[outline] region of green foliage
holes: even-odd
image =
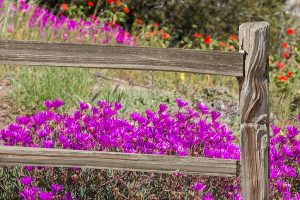
[[[26,111],[27,114],[31,114],[39,110],[43,109],[43,105],[40,103],[48,99],[53,99],[58,98],[62,99],[68,103],[66,104],[75,105],[79,99],[86,98],[92,96],[93,77],[87,69],[54,68],[40,67],[36,67],[30,68],[26,68],[21,68],[14,80],[13,85],[13,97],[15,101],[15,107]],[[66,107],[66,109],[70,109],[70,107]]]
[[[285,0],[262,0],[258,1],[246,0],[217,0],[213,1],[209,0],[166,0],[162,1],[156,0],[127,0],[128,5],[134,9],[133,15],[137,18],[141,18],[145,20],[155,20],[160,23],[163,24],[171,25],[173,35],[174,33],[174,40],[181,40],[183,36],[195,34],[193,33],[198,32],[205,34],[213,34],[221,38],[231,33],[236,34],[238,33],[238,26],[242,23],[249,21],[267,21],[271,24],[273,40],[278,37],[278,31],[281,27],[281,23],[285,17],[282,10]]]
[[[268,21],[271,26],[271,33],[272,41],[276,41],[280,36],[279,32],[281,31],[288,16],[282,9],[287,0],[262,0],[258,1],[246,0],[216,0],[214,1],[208,0],[124,0],[118,5],[114,2],[110,4],[103,0],[92,1],[96,4],[92,7],[87,5],[87,1],[73,0],[75,1],[65,0],[56,0],[52,1],[42,0],[37,0],[41,6],[43,5],[57,13],[63,13],[74,18],[83,17],[88,17],[92,15],[98,16],[103,19],[123,24],[130,31],[136,19],[141,19],[147,23],[154,21],[159,23],[164,26],[169,26],[172,33],[172,44],[175,45],[182,40],[184,36],[192,36],[196,31],[206,35],[214,33],[213,37],[218,37],[218,39],[224,39],[230,33],[238,35],[238,26],[242,23],[249,21]],[[70,9],[67,11],[62,11],[59,6],[63,3],[69,4]],[[123,7],[129,7],[130,13],[124,13]]]
[[[20,181],[19,183],[20,176],[21,172],[20,174],[21,168],[19,167],[0,167],[0,199],[6,200],[7,199],[16,199],[18,198],[17,193],[18,195],[18,191],[21,186]]]
[[[299,59],[300,55],[299,49],[300,45],[299,34],[300,29],[296,27],[290,27],[286,29],[284,34],[281,35],[282,39],[279,43],[280,47],[277,49],[278,53],[271,56],[270,68],[271,84],[271,105],[276,115],[280,117],[283,124],[284,124],[286,119],[287,120],[292,116],[298,114],[300,111],[300,61]]]

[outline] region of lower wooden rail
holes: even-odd
[[[22,147],[0,146],[0,165],[13,166],[41,166],[64,167],[78,167],[83,168],[106,169],[147,172],[160,173],[170,173],[179,172],[184,174],[195,175],[217,176],[232,177],[237,176],[239,161],[234,160],[191,157],[165,156],[161,155],[135,154],[113,152],[88,151],[57,149],[33,148]]]

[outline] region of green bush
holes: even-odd
[[[238,26],[242,23],[249,21],[267,21],[271,24],[273,40],[277,37],[281,26],[281,22],[287,17],[282,12],[286,0],[263,0],[259,1],[243,0],[217,0],[213,1],[209,0],[173,0],[171,1],[167,0],[163,1],[153,0],[127,0],[128,5],[134,9],[131,14],[135,17],[146,19],[152,19],[158,21],[159,23],[172,25],[173,32],[176,33],[176,40],[181,39],[182,35],[188,35],[193,34],[195,30],[204,34],[209,34],[213,33],[217,36],[227,35],[229,33],[237,34]]]

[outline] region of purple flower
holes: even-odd
[[[58,99],[54,99],[56,100],[53,100],[53,106],[56,110],[57,109],[61,107],[65,104],[63,100]]]
[[[44,105],[45,105],[47,109],[51,109],[53,106],[53,102],[50,100],[46,100],[45,102],[44,100]]]
[[[43,191],[39,193],[39,198],[42,200],[50,200],[54,198],[54,194],[51,192],[45,192]]]
[[[25,166],[24,169],[28,171],[32,171],[36,168],[33,166]]]
[[[209,112],[209,108],[204,104],[200,102],[196,104],[197,108],[199,109],[202,114],[208,114]]]
[[[19,193],[19,197],[24,200],[36,200],[36,195],[39,191],[39,188],[34,186],[35,187],[27,187],[20,191]]]
[[[80,110],[84,111],[85,110],[89,108],[90,107],[88,103],[84,102],[80,102],[80,106],[79,104],[80,108]]]
[[[274,125],[271,126],[271,127],[273,131],[274,135],[275,136],[280,133],[281,129],[278,127]]]
[[[56,184],[52,184],[50,188],[55,192],[56,192],[56,193],[61,191],[65,188],[63,186]]]
[[[4,0],[0,0],[0,9],[4,7]]]
[[[21,10],[23,12],[28,12],[29,8],[29,4],[26,3],[25,0],[20,0],[19,5],[19,10]],[[0,3],[1,5],[1,1]]]
[[[118,102],[115,102],[114,105],[115,110],[117,111],[121,110],[123,106],[121,106],[123,105]]]
[[[212,120],[214,121],[218,119],[221,115],[221,113],[220,112],[212,111],[211,114]]]
[[[193,186],[193,189],[196,191],[200,191],[200,192],[204,190],[206,186],[206,185],[200,182],[199,183],[195,183]]]
[[[36,134],[37,134],[39,138],[46,138],[51,132],[51,130],[49,126],[46,126],[41,129],[37,131],[36,130]]]
[[[178,107],[181,108],[182,108],[188,105],[188,103],[179,98],[176,98],[175,100],[177,104]]]
[[[165,112],[168,108],[168,106],[164,104],[160,104],[159,107],[159,112],[161,113]]]
[[[16,118],[16,122],[23,125],[27,125],[30,121],[30,117],[24,116],[22,117],[18,117]]]
[[[146,120],[143,116],[136,112],[132,112],[134,113],[130,113],[132,114],[130,115],[132,119],[140,124],[144,124],[146,121]]]
[[[34,179],[35,178],[31,177],[27,176],[29,177],[24,177],[20,178],[20,182],[25,186],[29,186],[34,180]]]
[[[43,147],[46,148],[54,148],[55,144],[55,142],[51,140],[44,140],[43,143]]]
[[[293,138],[299,134],[299,133],[296,127],[292,126],[290,126],[286,128],[287,130],[287,135],[289,138]]]
[[[207,194],[202,195],[202,200],[215,200],[215,199],[211,193],[207,193]]]
[[[57,109],[61,107],[65,104],[63,100],[57,99],[56,99],[52,101],[50,100],[48,100],[44,101],[44,105],[45,105],[47,109],[51,109],[52,108]]]
[[[67,192],[63,198],[63,200],[74,200],[76,199],[73,199],[72,194],[69,192]]]

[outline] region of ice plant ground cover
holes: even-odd
[[[60,108],[64,105],[63,101],[58,99],[44,101],[46,109],[31,116],[18,117],[15,123],[10,124],[7,128],[0,131],[0,139],[4,145],[15,146],[70,149],[83,150],[106,151],[186,156],[234,159],[239,159],[240,155],[239,147],[234,142],[235,138],[226,125],[219,122],[220,113],[212,110],[202,103],[198,103],[193,107],[189,106],[187,102],[177,98],[176,102],[178,109],[174,112],[169,111],[167,105],[160,104],[158,110],[147,110],[143,113],[132,112],[128,119],[118,117],[118,112],[122,109],[122,105],[117,102],[112,104],[100,100],[96,106],[92,106],[85,102],[81,102],[78,109],[69,114],[62,112]],[[271,173],[271,196],[274,200],[278,198],[300,200],[299,188],[300,142],[299,126],[290,126],[284,131],[274,125],[270,143]],[[72,188],[74,180],[85,173],[79,169],[61,169],[25,167],[23,171],[24,175],[20,179],[19,197],[23,199],[35,198],[46,199],[82,199],[76,190],[77,186]],[[185,176],[181,174],[175,174],[169,177],[177,187],[183,189],[184,180],[188,179],[188,188],[187,197],[207,199],[241,199],[239,183],[239,178],[210,178]],[[135,198],[128,188],[123,188],[119,185],[112,194],[118,197],[124,196],[130,198]],[[99,187],[101,194],[89,193],[84,195],[104,195],[103,188]],[[72,184],[67,176],[68,172],[73,172]],[[122,174],[123,179],[131,174],[124,172],[116,172]],[[50,182],[42,177],[41,173],[51,178]],[[93,184],[100,184],[101,177],[97,178]],[[175,192],[175,188],[170,188],[168,196]],[[155,195],[157,191],[148,191],[148,195]],[[64,177],[58,176],[53,172],[64,174]],[[148,174],[149,182],[153,175]],[[78,187],[85,182],[83,178]],[[300,124],[300,113],[297,118]]]

